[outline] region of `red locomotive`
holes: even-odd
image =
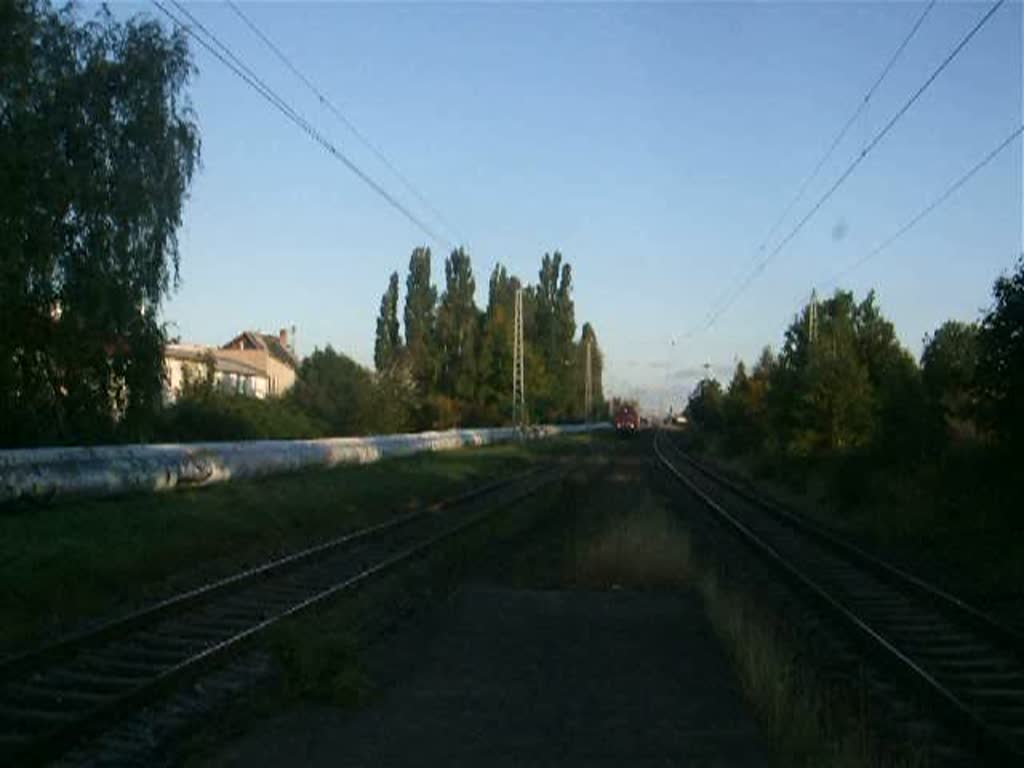
[[[614,425],[617,432],[622,433],[634,433],[638,431],[640,426],[640,420],[636,407],[626,404],[619,407],[614,416]]]

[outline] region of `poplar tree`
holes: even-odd
[[[606,410],[603,389],[603,356],[596,333],[591,323],[585,322],[582,327],[580,341],[578,345],[577,366],[579,370],[577,395],[580,403],[585,403],[586,361],[586,349],[589,341],[591,350],[590,354],[592,385],[593,411],[591,416],[602,416]]]
[[[518,278],[509,276],[505,267],[499,264],[494,267],[489,280],[487,305],[482,322],[482,337],[480,345],[480,358],[478,398],[482,404],[503,415],[508,415],[508,406],[511,397],[514,297],[520,283]]]
[[[431,281],[431,253],[429,248],[420,247],[413,250],[410,258],[406,286],[404,317],[406,347],[412,374],[421,394],[426,395],[432,393],[437,380],[437,338],[436,333],[437,291]]]
[[[539,393],[548,417],[556,417],[578,409],[575,394],[582,381],[573,345],[576,328],[574,303],[572,299],[572,277],[571,266],[563,261],[562,253],[556,251],[552,254],[544,253],[538,276],[540,281],[531,295],[533,307],[535,335],[544,367],[542,389]]]
[[[397,316],[399,296],[399,278],[397,272],[393,272],[390,277],[388,287],[382,296],[381,301],[379,315],[377,320],[374,353],[374,361],[377,371],[382,373],[388,370],[394,363],[400,351],[401,343],[399,321]]]
[[[469,255],[461,247],[451,253],[445,264],[446,285],[437,314],[437,335],[440,360],[440,387],[443,394],[465,401],[472,401],[475,395],[477,378],[478,311],[474,301],[475,283]]]

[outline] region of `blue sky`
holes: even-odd
[[[543,252],[559,248],[574,266],[577,319],[594,323],[607,360],[606,391],[640,395],[648,405],[681,400],[705,363],[722,372],[767,344],[777,345],[802,296],[886,238],[1021,123],[1022,12],[1019,0],[1003,7],[839,191],[713,328],[682,338],[706,319],[716,297],[737,279],[769,229],[925,6],[918,3],[690,3],[649,5],[244,3],[247,13],[444,214],[473,256],[480,305],[495,262],[533,281]],[[203,139],[203,167],[192,188],[181,236],[182,282],[163,312],[183,339],[222,343],[241,328],[297,325],[301,351],[330,344],[370,364],[376,311],[390,271],[404,272],[410,251],[427,238],[201,49],[191,93]],[[908,347],[917,354],[923,335],[948,318],[974,319],[989,302],[991,283],[1021,253],[1022,159],[1019,141],[916,229],[843,282],[859,294],[873,286]],[[788,230],[983,13],[988,4],[939,2],[781,233]],[[376,159],[333,119],[224,4],[194,3],[187,7],[359,164],[428,220],[429,216]],[[433,247],[435,280],[443,282],[443,248]],[[117,11],[154,13],[151,6],[124,4]]]

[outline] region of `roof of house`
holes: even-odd
[[[220,356],[215,354],[215,366],[217,371],[225,373],[232,373],[241,375],[252,376],[263,378],[267,378],[266,372],[245,363],[229,358]]]
[[[201,360],[207,353],[212,351],[210,347],[194,344],[169,343],[165,345],[165,357],[174,359],[193,360]]]
[[[221,348],[228,349],[239,343],[245,347],[267,350],[271,356],[292,367],[297,367],[298,361],[289,349],[281,343],[279,337],[271,334],[264,334],[257,331],[244,331],[226,344]]]
[[[216,348],[193,344],[168,344],[165,348],[165,357],[176,359],[204,362],[209,356],[213,357],[215,370],[219,372],[267,378],[267,374],[255,366],[218,354],[220,350]]]

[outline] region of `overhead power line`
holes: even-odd
[[[159,0],[152,0],[153,4],[177,26],[185,32],[303,131],[307,136],[318,144],[432,240],[449,249],[454,247],[450,241],[438,234],[350,159],[272,89],[227,46],[212,33],[177,0],[170,0],[177,10],[192,23],[178,17]]]
[[[754,265],[759,254],[762,254],[775,233],[803,197],[809,187],[818,176],[824,166],[867,107],[876,92],[936,4],[937,0],[930,0],[888,60],[878,76],[858,103],[856,108],[840,129],[822,156],[808,175],[803,180],[796,191],[756,248],[754,256],[750,261],[750,266]],[[730,293],[730,289],[726,288],[713,302],[710,315]],[[744,266],[741,275],[746,272],[749,266]]]
[[[842,279],[885,250],[945,202],[972,178],[991,162],[1024,133],[1024,123],[1009,134],[1006,138],[966,172],[946,188],[942,193],[910,219],[889,237],[869,252],[836,274],[822,285],[827,288],[837,284]]]
[[[313,94],[324,107],[383,164],[437,221],[460,240],[459,234],[446,218],[395,165],[380,148],[358,129],[352,122],[286,55],[241,8],[234,0],[226,0],[229,7],[263,43]]]
[[[1003,4],[1006,0],[997,0],[952,50],[856,157],[835,181],[770,253],[757,264],[732,294],[727,302],[712,315],[705,327],[710,328],[727,311],[774,258],[791,242],[807,223],[845,182],[860,164],[885,137],[920,97],[958,55]]]

